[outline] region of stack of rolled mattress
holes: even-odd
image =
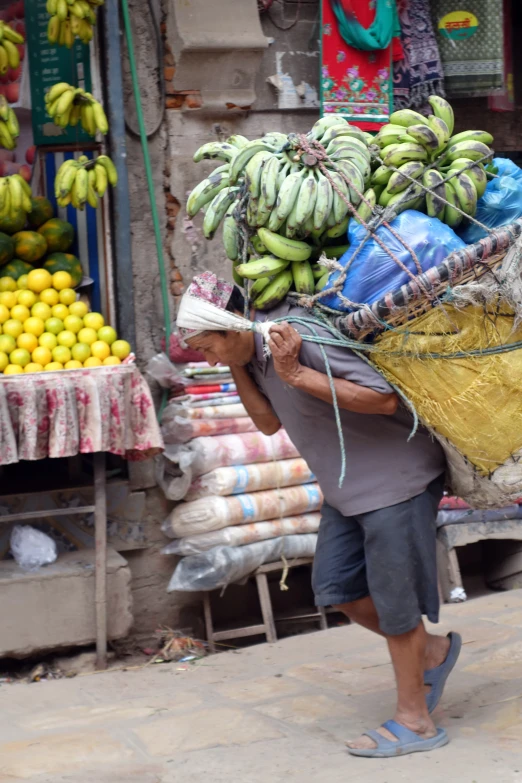
[[[286,558],[314,556],[323,495],[310,470],[282,429],[273,436],[266,436],[259,432],[241,403],[228,367],[213,368],[202,362],[189,362],[177,366],[177,371],[187,381],[183,389],[170,398],[162,419],[162,431],[166,446],[158,478],[167,498],[180,501],[162,525],[163,532],[173,540],[162,552],[182,556],[169,585],[169,590],[209,590],[240,580],[264,563]]]

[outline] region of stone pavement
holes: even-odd
[[[261,645],[208,658],[188,671],[180,671],[176,664],[97,674],[66,680],[0,687],[0,782],[29,781],[38,783],[179,783],[207,781],[211,783],[345,783],[351,779],[363,783],[437,783],[442,780],[463,783],[522,783],[522,590],[496,594],[464,604],[444,607],[442,629],[459,629],[465,641],[459,665],[435,714],[437,724],[446,727],[452,743],[431,753],[384,760],[354,759],[345,752],[342,741],[391,717],[394,709],[393,677],[383,641],[354,625],[292,638],[271,646]]]

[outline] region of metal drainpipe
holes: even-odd
[[[115,274],[118,326],[120,335],[136,349],[136,341],[133,276],[131,246],[131,220],[127,161],[122,72],[122,57],[120,20],[119,15],[118,0],[106,0],[104,7],[104,21],[103,30],[106,68],[105,77],[107,113],[110,127],[109,144],[109,152],[118,172],[118,186],[111,190],[113,212],[114,232],[113,254],[115,261]]]

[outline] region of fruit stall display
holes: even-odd
[[[100,313],[90,312],[85,302],[77,300],[71,275],[66,271],[58,271],[52,274],[46,268],[35,268],[15,279],[7,276],[0,278],[0,371],[5,375],[95,367],[106,365],[117,365],[129,356],[131,349],[127,341],[119,340],[115,329],[106,323]]]
[[[32,198],[29,212],[22,210],[0,218],[0,373],[13,374],[118,364],[130,355],[130,345],[119,338],[115,330],[106,324],[101,314],[89,312],[87,304],[79,299],[75,288],[81,283],[83,275],[80,260],[69,252],[74,241],[74,230],[72,225],[54,216],[52,204],[43,197]]]
[[[419,210],[456,228],[476,213],[477,201],[483,194],[487,183],[487,169],[492,156],[492,136],[484,131],[472,130],[454,135],[454,117],[451,105],[443,98],[432,96],[429,101],[433,112],[428,118],[412,110],[397,110],[375,137],[352,126],[338,115],[328,115],[317,121],[309,133],[304,135],[273,132],[253,141],[239,135],[230,136],[225,142],[208,142],[196,151],[193,161],[218,160],[222,163],[190,193],[186,210],[191,217],[203,210],[203,234],[211,240],[222,222],[225,253],[232,262],[234,281],[247,289],[254,308],[262,310],[271,309],[291,291],[310,296],[326,290],[329,272],[327,259],[340,258],[349,247],[345,244],[349,220],[353,219],[364,224],[387,206],[391,217],[407,209]]]

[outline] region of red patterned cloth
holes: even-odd
[[[12,464],[22,460],[37,460],[49,457],[70,457],[79,453],[108,452],[136,461],[147,459],[163,451],[163,444],[149,387],[137,368],[131,364],[120,366],[0,377],[0,465]]]
[[[322,0],[322,68],[321,79],[322,101],[322,114],[339,113],[351,123],[365,131],[377,131],[387,122],[392,111],[392,61],[399,60],[404,56],[400,42],[396,37],[388,48],[378,51],[360,51],[348,45],[341,36],[330,0]],[[375,19],[375,4],[370,0],[351,0],[350,7],[355,11],[358,21],[367,29]]]

